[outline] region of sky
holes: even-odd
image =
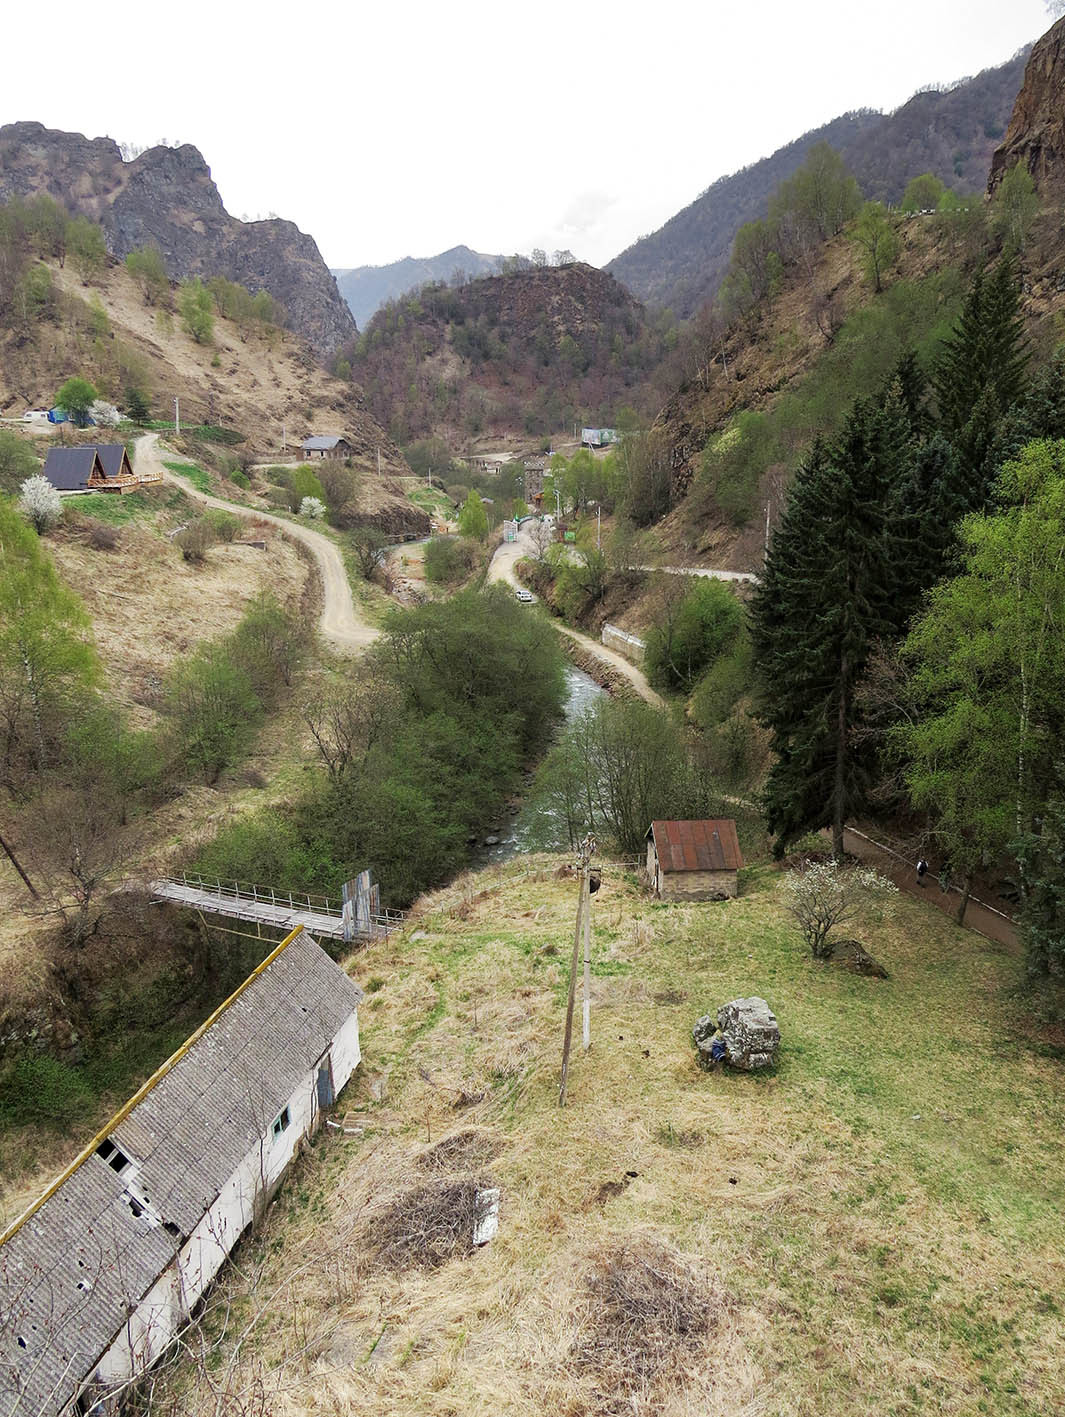
[[[146,146],[162,141],[194,143],[205,157],[228,210],[237,217],[284,216],[314,237],[329,266],[350,267],[434,254],[461,243],[488,254],[569,248],[579,259],[602,265],[697,197],[708,185],[845,111],[861,107],[890,110],[930,83],[948,83],[1002,62],[1049,27],[1063,0],[896,0],[884,6],[857,0],[765,0],[744,4],[721,0],[547,0],[525,7],[478,0],[441,3],[261,0],[256,5],[190,0],[175,8],[114,0],[96,17],[67,0],[55,0],[45,19],[29,5],[6,20],[0,123],[34,119],[49,126]]]

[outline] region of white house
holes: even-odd
[[[141,1088],[36,1203],[0,1235],[0,1397],[7,1417],[84,1412],[111,1388],[150,1368],[178,1333],[235,1244],[277,1186],[300,1140],[315,1128],[360,1061],[357,1007],[363,996],[358,987],[300,926],[261,963],[249,978]]]

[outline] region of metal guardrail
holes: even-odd
[[[180,883],[190,888],[203,890],[236,898],[247,898],[253,901],[335,915],[339,918],[342,913],[342,902],[323,893],[291,892],[278,891],[249,882],[207,877],[198,873],[182,872]]]
[[[192,903],[205,910],[245,921],[281,924],[281,920],[271,921],[268,912],[286,912],[289,917],[301,914],[317,917],[307,923],[312,932],[344,938],[344,914],[342,904],[322,893],[280,891],[254,883],[206,877],[198,873],[183,872],[181,878],[163,878],[152,884],[158,895],[168,884],[196,893],[200,898]],[[356,920],[355,933],[362,938],[384,936],[401,926],[407,918],[407,912],[382,907],[368,915],[368,929]]]

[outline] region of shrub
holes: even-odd
[[[230,481],[242,489],[247,490],[250,486],[250,480],[248,475],[239,468],[234,468],[228,475]]]
[[[228,544],[233,542],[241,530],[242,520],[238,516],[219,509],[213,508],[204,513],[203,519],[209,527],[213,536],[214,540]]]
[[[39,472],[40,464],[32,449],[14,433],[0,428],[0,492],[13,492],[25,481]]]
[[[326,515],[326,507],[324,502],[316,496],[303,496],[299,506],[299,515],[315,520],[322,520]]]
[[[424,568],[427,581],[439,584],[456,584],[465,578],[472,570],[476,553],[473,543],[464,538],[438,536],[430,539],[426,546],[424,556]]]
[[[177,754],[189,772],[201,774],[209,784],[215,782],[223,770],[242,755],[250,744],[262,716],[262,706],[246,670],[232,661],[226,645],[207,645],[172,671],[166,691],[166,707],[171,720]]]
[[[120,533],[116,527],[94,518],[87,521],[86,532],[89,545],[95,550],[113,550],[118,546],[120,539]]]
[[[645,654],[645,663],[650,681],[660,688],[690,691],[701,674],[738,635],[742,621],[742,609],[735,595],[724,582],[710,578],[698,578],[681,600],[675,585],[667,588],[665,612],[660,623],[649,632]]]
[[[174,543],[181,550],[184,560],[191,563],[200,563],[204,561],[208,549],[214,543],[215,535],[209,520],[205,517],[196,519],[176,534],[173,539]]]

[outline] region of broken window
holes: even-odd
[[[97,1148],[97,1154],[117,1173],[122,1174],[131,1164],[130,1160],[117,1146],[111,1139],[107,1137]]]
[[[290,1124],[290,1115],[289,1108],[286,1106],[272,1124],[272,1133],[275,1138],[280,1136],[284,1130],[286,1130]]]

